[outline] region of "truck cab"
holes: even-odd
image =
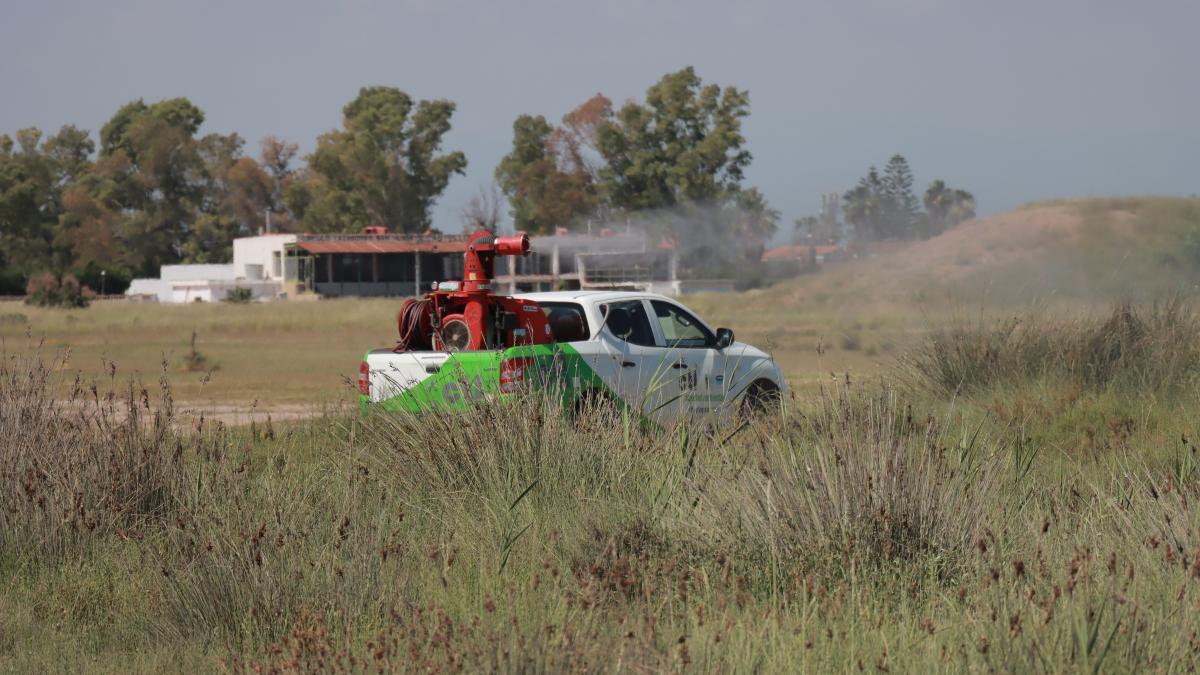
[[[359,383],[364,403],[378,404],[384,408],[417,410],[427,407],[454,407],[473,399],[503,395],[519,388],[557,383],[569,402],[585,397],[606,397],[660,424],[679,419],[735,411],[742,406],[765,406],[788,392],[782,372],[767,353],[735,340],[731,330],[711,327],[694,312],[672,298],[652,293],[617,291],[566,291],[516,295],[516,299],[531,301],[541,308],[554,339],[551,344],[472,352],[372,350],[363,358]]]

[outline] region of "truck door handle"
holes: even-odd
[[[631,361],[621,361],[621,366],[624,368],[631,368],[636,366],[636,363]]]
[[[688,367],[686,363],[680,362],[676,362],[671,365],[672,368],[677,369],[685,369]]]

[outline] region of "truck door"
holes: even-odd
[[[717,409],[724,402],[724,387],[720,353],[716,348],[716,335],[691,313],[676,304],[652,298],[650,305],[663,350],[663,358],[673,373],[671,393],[662,399],[663,410],[673,415],[702,415]]]
[[[664,368],[663,350],[657,342],[645,301],[640,298],[607,303],[599,307],[604,322],[599,338],[603,346],[592,367],[609,388],[630,408],[660,422],[664,417],[662,402],[671,386],[670,368]]]

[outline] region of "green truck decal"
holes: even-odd
[[[360,401],[365,411],[371,404],[381,410],[417,412],[433,409],[446,410],[461,409],[469,405],[526,388],[549,390],[561,395],[566,403],[573,402],[582,391],[607,391],[607,386],[574,348],[567,344],[516,347],[501,351],[482,351],[453,353],[428,377],[391,397],[372,404],[368,395],[360,395]],[[508,366],[506,375],[514,380],[502,382],[502,370]]]

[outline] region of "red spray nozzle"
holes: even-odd
[[[499,237],[495,239],[495,252],[499,255],[525,255],[530,250],[530,241],[527,233],[520,233],[515,236],[505,237]]]

